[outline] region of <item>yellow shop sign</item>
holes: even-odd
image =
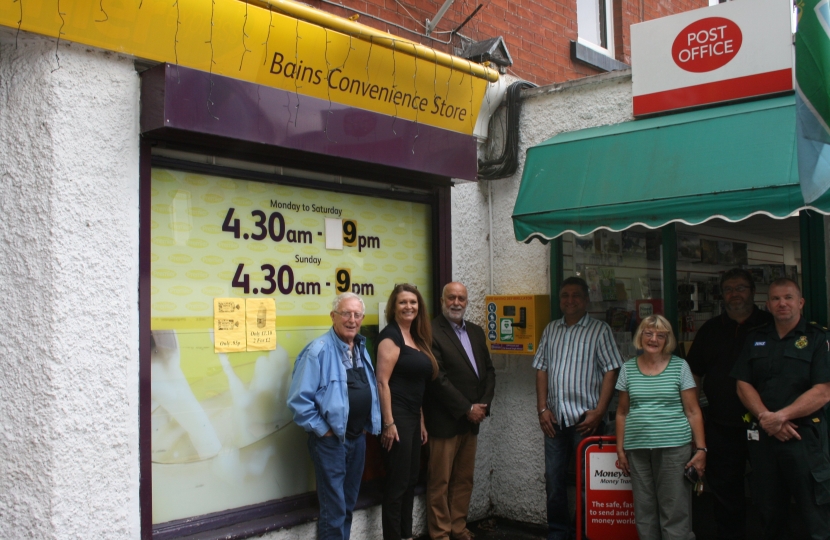
[[[59,10],[52,1],[28,0],[21,14],[20,3],[5,2],[0,8],[0,25],[49,36],[151,60],[168,62],[396,117],[471,135],[488,83],[498,80],[497,71],[289,0],[216,0],[209,2],[194,0],[146,0],[131,2],[104,0],[78,0],[62,2]]]

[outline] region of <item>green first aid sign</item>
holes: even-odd
[[[510,342],[514,341],[513,324],[513,318],[501,318],[499,326],[500,340],[502,342]]]

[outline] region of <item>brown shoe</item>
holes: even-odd
[[[454,540],[473,540],[475,536],[469,529],[465,529],[460,535],[454,537]]]

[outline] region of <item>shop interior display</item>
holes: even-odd
[[[696,330],[706,321],[722,312],[722,298],[719,285],[721,273],[738,266],[751,272],[756,288],[755,303],[764,310],[769,283],[783,276],[800,281],[800,248],[797,218],[778,220],[758,215],[737,223],[714,220],[695,226],[676,224],[677,249],[674,255],[677,268],[676,292],[678,319],[675,323],[678,337],[678,353],[684,355],[694,338]],[[638,226],[620,232],[600,230],[582,237],[566,234],[563,241],[564,276],[576,275],[586,280],[589,288],[589,314],[611,324],[620,352],[627,358],[636,353],[631,342],[632,333],[641,319],[653,313],[665,314],[662,271],[663,244],[661,231]]]

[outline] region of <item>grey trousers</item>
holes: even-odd
[[[694,540],[691,515],[692,500],[691,485],[684,477],[684,469],[691,456],[691,443],[680,447],[627,450],[626,455],[629,462],[634,500],[635,518],[639,540]]]

